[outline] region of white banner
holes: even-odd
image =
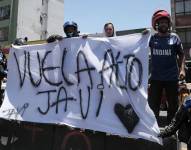
[[[38,45],[14,47],[11,50],[8,65],[8,79],[4,102],[0,110],[0,117],[8,119],[13,119],[34,122],[61,124],[65,124],[73,127],[89,129],[96,131],[100,131],[122,136],[136,138],[142,138],[160,143],[160,139],[157,137],[159,129],[153,114],[148,105],[147,100],[148,64],[148,43],[150,35],[133,34],[133,35],[109,38],[89,38],[85,39],[79,38],[65,39],[58,43],[54,43]],[[125,106],[130,103],[140,119],[132,133],[128,133],[127,129],[123,125],[117,116],[114,111],[114,107],[117,102]]]

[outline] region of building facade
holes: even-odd
[[[183,44],[186,56],[186,60],[191,59],[191,0],[171,0],[171,5],[172,23],[173,29],[175,30],[180,37],[181,40]]]
[[[16,0],[0,0],[0,43],[1,45],[5,45],[9,43],[9,41],[13,41],[13,37],[16,37],[16,28],[13,28],[16,26],[16,22],[15,18],[17,18],[17,14],[14,12],[17,12],[17,7],[16,7],[18,3],[18,1]]]
[[[37,40],[41,40],[46,39],[49,35],[56,34],[62,34],[63,30],[62,26],[64,22],[64,0],[0,0],[0,44],[3,45],[9,44],[14,41],[15,38],[22,37],[22,38],[27,36],[30,41]]]

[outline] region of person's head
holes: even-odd
[[[163,10],[158,10],[153,14],[152,19],[152,25],[153,29],[159,32],[160,33],[164,33],[162,34],[167,33],[170,31],[171,25],[171,19],[170,15],[167,11]]]
[[[14,39],[16,40],[12,43],[15,45],[21,46],[22,45],[27,45],[28,38],[26,37],[24,38],[20,38]]]
[[[75,37],[79,36],[78,26],[77,23],[73,22],[74,21],[70,22],[68,21],[64,23],[63,28],[66,35],[66,37],[70,38],[71,37]]]
[[[107,22],[104,26],[104,30],[106,38],[107,37],[113,37],[114,35],[114,26],[110,21],[108,24]]]

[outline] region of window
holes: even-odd
[[[176,5],[176,13],[180,13],[184,12],[184,3],[182,2],[177,2]]]
[[[185,1],[185,13],[191,14],[191,1]]]
[[[191,0],[176,0],[176,15],[187,15],[191,14]]]
[[[189,31],[187,31],[186,34],[186,41],[190,43],[191,43],[191,30]]]
[[[180,38],[182,43],[183,43],[183,45],[187,47],[187,46],[190,47],[191,45],[191,28],[187,29],[178,29],[177,32]]]
[[[9,19],[10,17],[10,5],[6,6],[0,7],[0,21],[5,19]]]
[[[0,42],[7,41],[8,41],[8,37],[9,29],[8,27],[2,27],[4,28],[0,28]]]

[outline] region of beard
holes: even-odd
[[[159,32],[162,33],[167,33],[169,30],[169,28],[165,26],[159,26],[158,29]]]

